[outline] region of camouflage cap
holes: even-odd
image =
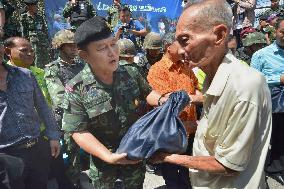
[[[61,30],[57,32],[54,36],[52,41],[52,45],[54,49],[58,49],[59,48],[64,44],[71,44],[75,43],[74,40],[74,36],[75,34],[69,30]]]
[[[143,45],[143,49],[162,49],[162,41],[161,36],[157,33],[151,32],[147,34],[144,41]]]
[[[24,0],[24,2],[25,4],[30,5],[37,4],[38,2],[38,0]]]
[[[136,56],[137,53],[136,50],[134,43],[131,40],[127,39],[121,39],[116,43],[118,43],[119,51],[119,56],[122,57],[132,57]]]
[[[263,33],[259,32],[253,32],[255,33],[250,33],[242,40],[243,46],[248,47],[246,46],[250,46],[254,44],[266,44],[265,35]]]

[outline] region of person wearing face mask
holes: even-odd
[[[15,66],[29,69],[34,75],[42,91],[42,92],[46,99],[49,104],[50,106],[51,104],[51,98],[47,88],[46,82],[44,78],[44,70],[41,69],[34,66],[33,65],[35,58],[35,54],[30,42],[27,40],[23,38],[19,37],[11,37],[4,41],[5,52],[9,59],[10,60],[6,63]]]

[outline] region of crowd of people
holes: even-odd
[[[0,139],[0,189],[46,189],[50,179],[55,179],[59,189],[110,189],[115,188],[142,189],[146,171],[163,175],[167,189],[207,188],[216,189],[226,188],[265,189],[269,188],[266,180],[269,176],[284,186],[284,150],[282,146],[284,115],[284,8],[279,4],[279,0],[271,0],[271,7],[260,15],[258,25],[254,27],[256,0],[192,0],[184,1],[184,8],[174,31],[162,34],[151,32],[132,16],[128,5],[115,0],[109,9],[107,18],[98,16],[92,4],[86,0],[68,0],[62,14],[70,23],[70,29],[61,29],[49,40],[45,19],[38,12],[38,0],[23,0],[26,6],[19,19],[19,24],[12,23],[11,16],[16,9],[4,0],[0,0]],[[172,93],[181,90],[185,90],[191,100],[179,116],[186,130],[189,146],[184,154],[169,154],[165,152],[158,152],[145,161],[130,160],[125,153],[120,154],[116,152],[121,140],[131,126],[142,116],[154,108],[163,105]],[[87,173],[88,182],[82,183],[82,173]],[[49,46],[52,46],[55,58],[50,56]]]

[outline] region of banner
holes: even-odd
[[[182,11],[182,0],[135,0],[122,0],[121,3],[128,4],[132,12],[132,17],[139,20],[143,25],[149,27],[151,31],[163,34],[167,32],[175,29],[176,23]],[[52,36],[59,30],[64,28],[66,29],[70,28],[70,24],[64,19],[62,15],[63,9],[67,1],[65,0],[45,0],[45,12],[50,36]],[[92,0],[93,5],[96,10],[98,15],[106,17],[108,8],[112,5],[113,1],[111,0]]]

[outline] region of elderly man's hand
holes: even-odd
[[[60,153],[60,144],[58,140],[50,140],[51,154],[54,158],[57,158]]]

